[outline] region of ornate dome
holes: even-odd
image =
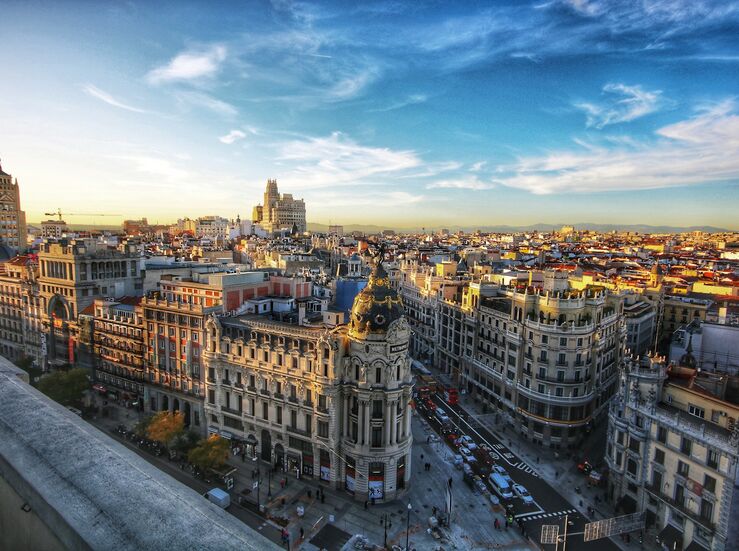
[[[405,315],[401,299],[398,294],[390,285],[389,276],[379,261],[369,279],[368,285],[355,297],[351,312],[350,329],[350,335],[360,335],[368,333],[385,333],[392,323]]]

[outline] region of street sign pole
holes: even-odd
[[[561,551],[566,551],[567,536],[568,524],[568,514],[566,514],[564,518],[564,529],[563,546],[563,550]],[[557,551],[556,546],[555,547],[555,551]]]

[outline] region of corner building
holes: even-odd
[[[359,500],[390,501],[401,497],[409,487],[412,443],[410,402],[412,386],[408,348],[410,329],[404,315],[402,304],[383,267],[378,264],[365,288],[355,298],[349,323],[337,326],[306,326],[269,320],[263,316],[210,317],[206,325],[207,343],[204,359],[207,376],[206,414],[209,431],[245,443],[247,452],[293,475],[314,477],[336,489],[342,489]]]

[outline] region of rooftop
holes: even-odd
[[[279,547],[191,490],[157,469],[142,458],[28,385],[21,378],[23,373],[4,358],[0,358],[0,468],[1,476],[27,504],[44,525],[69,549],[153,550],[178,549],[261,551]]]

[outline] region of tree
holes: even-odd
[[[148,438],[161,443],[167,446],[178,436],[184,431],[184,417],[183,413],[178,411],[174,412],[163,411],[156,414],[152,417],[146,431]]]
[[[56,371],[41,378],[38,385],[39,390],[55,401],[66,406],[77,406],[81,405],[83,393],[90,386],[87,370],[80,368],[76,368],[68,371]]]
[[[152,416],[147,416],[142,419],[135,424],[133,428],[133,432],[138,436],[143,437],[147,436],[148,427],[151,422],[153,418]]]
[[[198,434],[193,431],[188,430],[177,436],[174,440],[171,447],[174,450],[181,453],[187,453],[197,445],[199,440]]]
[[[230,445],[228,440],[212,434],[209,438],[201,440],[199,444],[188,453],[188,461],[197,467],[202,471],[213,470],[218,470],[226,464],[229,454]]]

